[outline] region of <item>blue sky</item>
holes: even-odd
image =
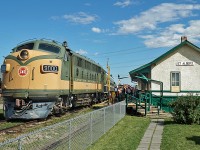
[[[3,56],[8,55],[12,48],[22,41],[35,38],[41,38],[52,39],[60,42],[67,41],[70,48],[75,51],[88,57],[99,63],[105,70],[108,59],[112,74],[118,84],[117,76],[126,77],[130,71],[151,61],[180,43],[181,36],[187,36],[188,40],[198,46],[200,46],[200,4],[198,0],[111,0],[56,0],[36,0],[32,1],[24,0],[5,0],[0,3],[0,62],[3,63]],[[130,78],[121,80],[121,83],[131,83]]]

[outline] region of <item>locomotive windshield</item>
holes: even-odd
[[[44,50],[49,52],[58,53],[60,52],[60,48],[56,46],[50,44],[44,43],[40,43],[39,45],[39,49]]]
[[[30,43],[22,45],[18,47],[17,46],[16,52],[21,50],[24,49],[33,49],[34,45],[34,43]]]

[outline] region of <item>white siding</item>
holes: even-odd
[[[163,89],[166,90],[170,90],[170,72],[173,71],[179,71],[180,73],[181,81],[180,85],[181,87],[181,91],[200,91],[200,53],[192,48],[186,45],[177,50],[169,56],[165,58],[163,60],[152,66],[151,74],[151,78],[155,80],[162,81],[163,83]],[[189,62],[187,61],[194,62],[194,65],[192,66],[176,66],[177,62]],[[151,89],[154,90],[159,90],[160,87],[157,85],[153,83],[151,85]],[[177,94],[178,93],[174,94],[177,95]]]

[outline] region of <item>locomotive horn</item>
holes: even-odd
[[[62,46],[65,47],[65,50],[70,53],[68,54],[71,55],[73,54],[69,51],[71,50],[69,49],[66,41],[64,41],[62,45]]]
[[[67,47],[67,42],[65,41],[64,40],[63,45],[66,49]]]

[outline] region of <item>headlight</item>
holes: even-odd
[[[9,72],[10,70],[10,64],[5,64],[1,65],[1,73]]]
[[[19,57],[21,60],[25,60],[29,58],[29,54],[27,50],[22,50],[19,55]]]

